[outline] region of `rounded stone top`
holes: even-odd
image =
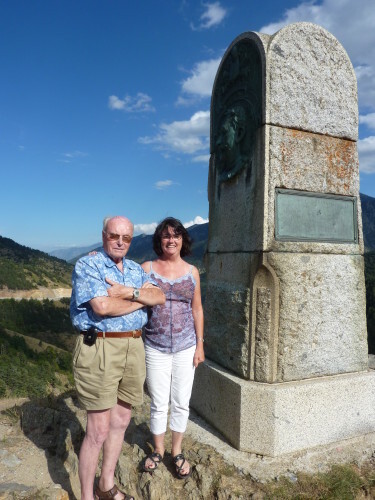
[[[270,37],[266,55],[266,84],[265,121],[270,124],[354,140],[358,140],[358,120],[357,81],[351,62],[344,48],[333,35],[323,28],[311,23],[301,22],[288,25]]]

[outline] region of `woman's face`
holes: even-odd
[[[161,247],[162,251],[165,256],[173,256],[177,254],[179,255],[181,251],[182,245],[182,235],[176,235],[173,228],[168,226],[161,234]]]

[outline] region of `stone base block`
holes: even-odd
[[[274,457],[293,452],[337,442],[375,432],[375,371],[366,371],[283,383],[267,384],[243,380],[210,361],[206,360],[196,372],[191,405],[201,416],[223,434],[233,446],[239,450]]]

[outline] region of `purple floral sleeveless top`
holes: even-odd
[[[145,340],[145,344],[162,352],[173,353],[184,350],[196,344],[196,337],[191,305],[195,289],[196,282],[192,274],[192,266],[187,274],[174,280],[170,280],[160,275],[153,270],[151,262],[151,268],[148,274],[151,279],[158,284],[165,294],[166,298],[166,302],[162,305],[158,305],[148,308],[149,314],[148,322],[144,328]]]

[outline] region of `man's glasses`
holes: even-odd
[[[125,243],[129,243],[132,241],[132,237],[128,235],[120,235],[116,233],[113,233],[104,231],[104,232],[106,235],[108,240],[113,241],[118,241],[119,239],[123,242]]]
[[[161,237],[161,239],[167,241],[171,239],[177,241],[181,240],[182,236],[181,234],[176,234],[172,235],[168,234],[163,234]]]

